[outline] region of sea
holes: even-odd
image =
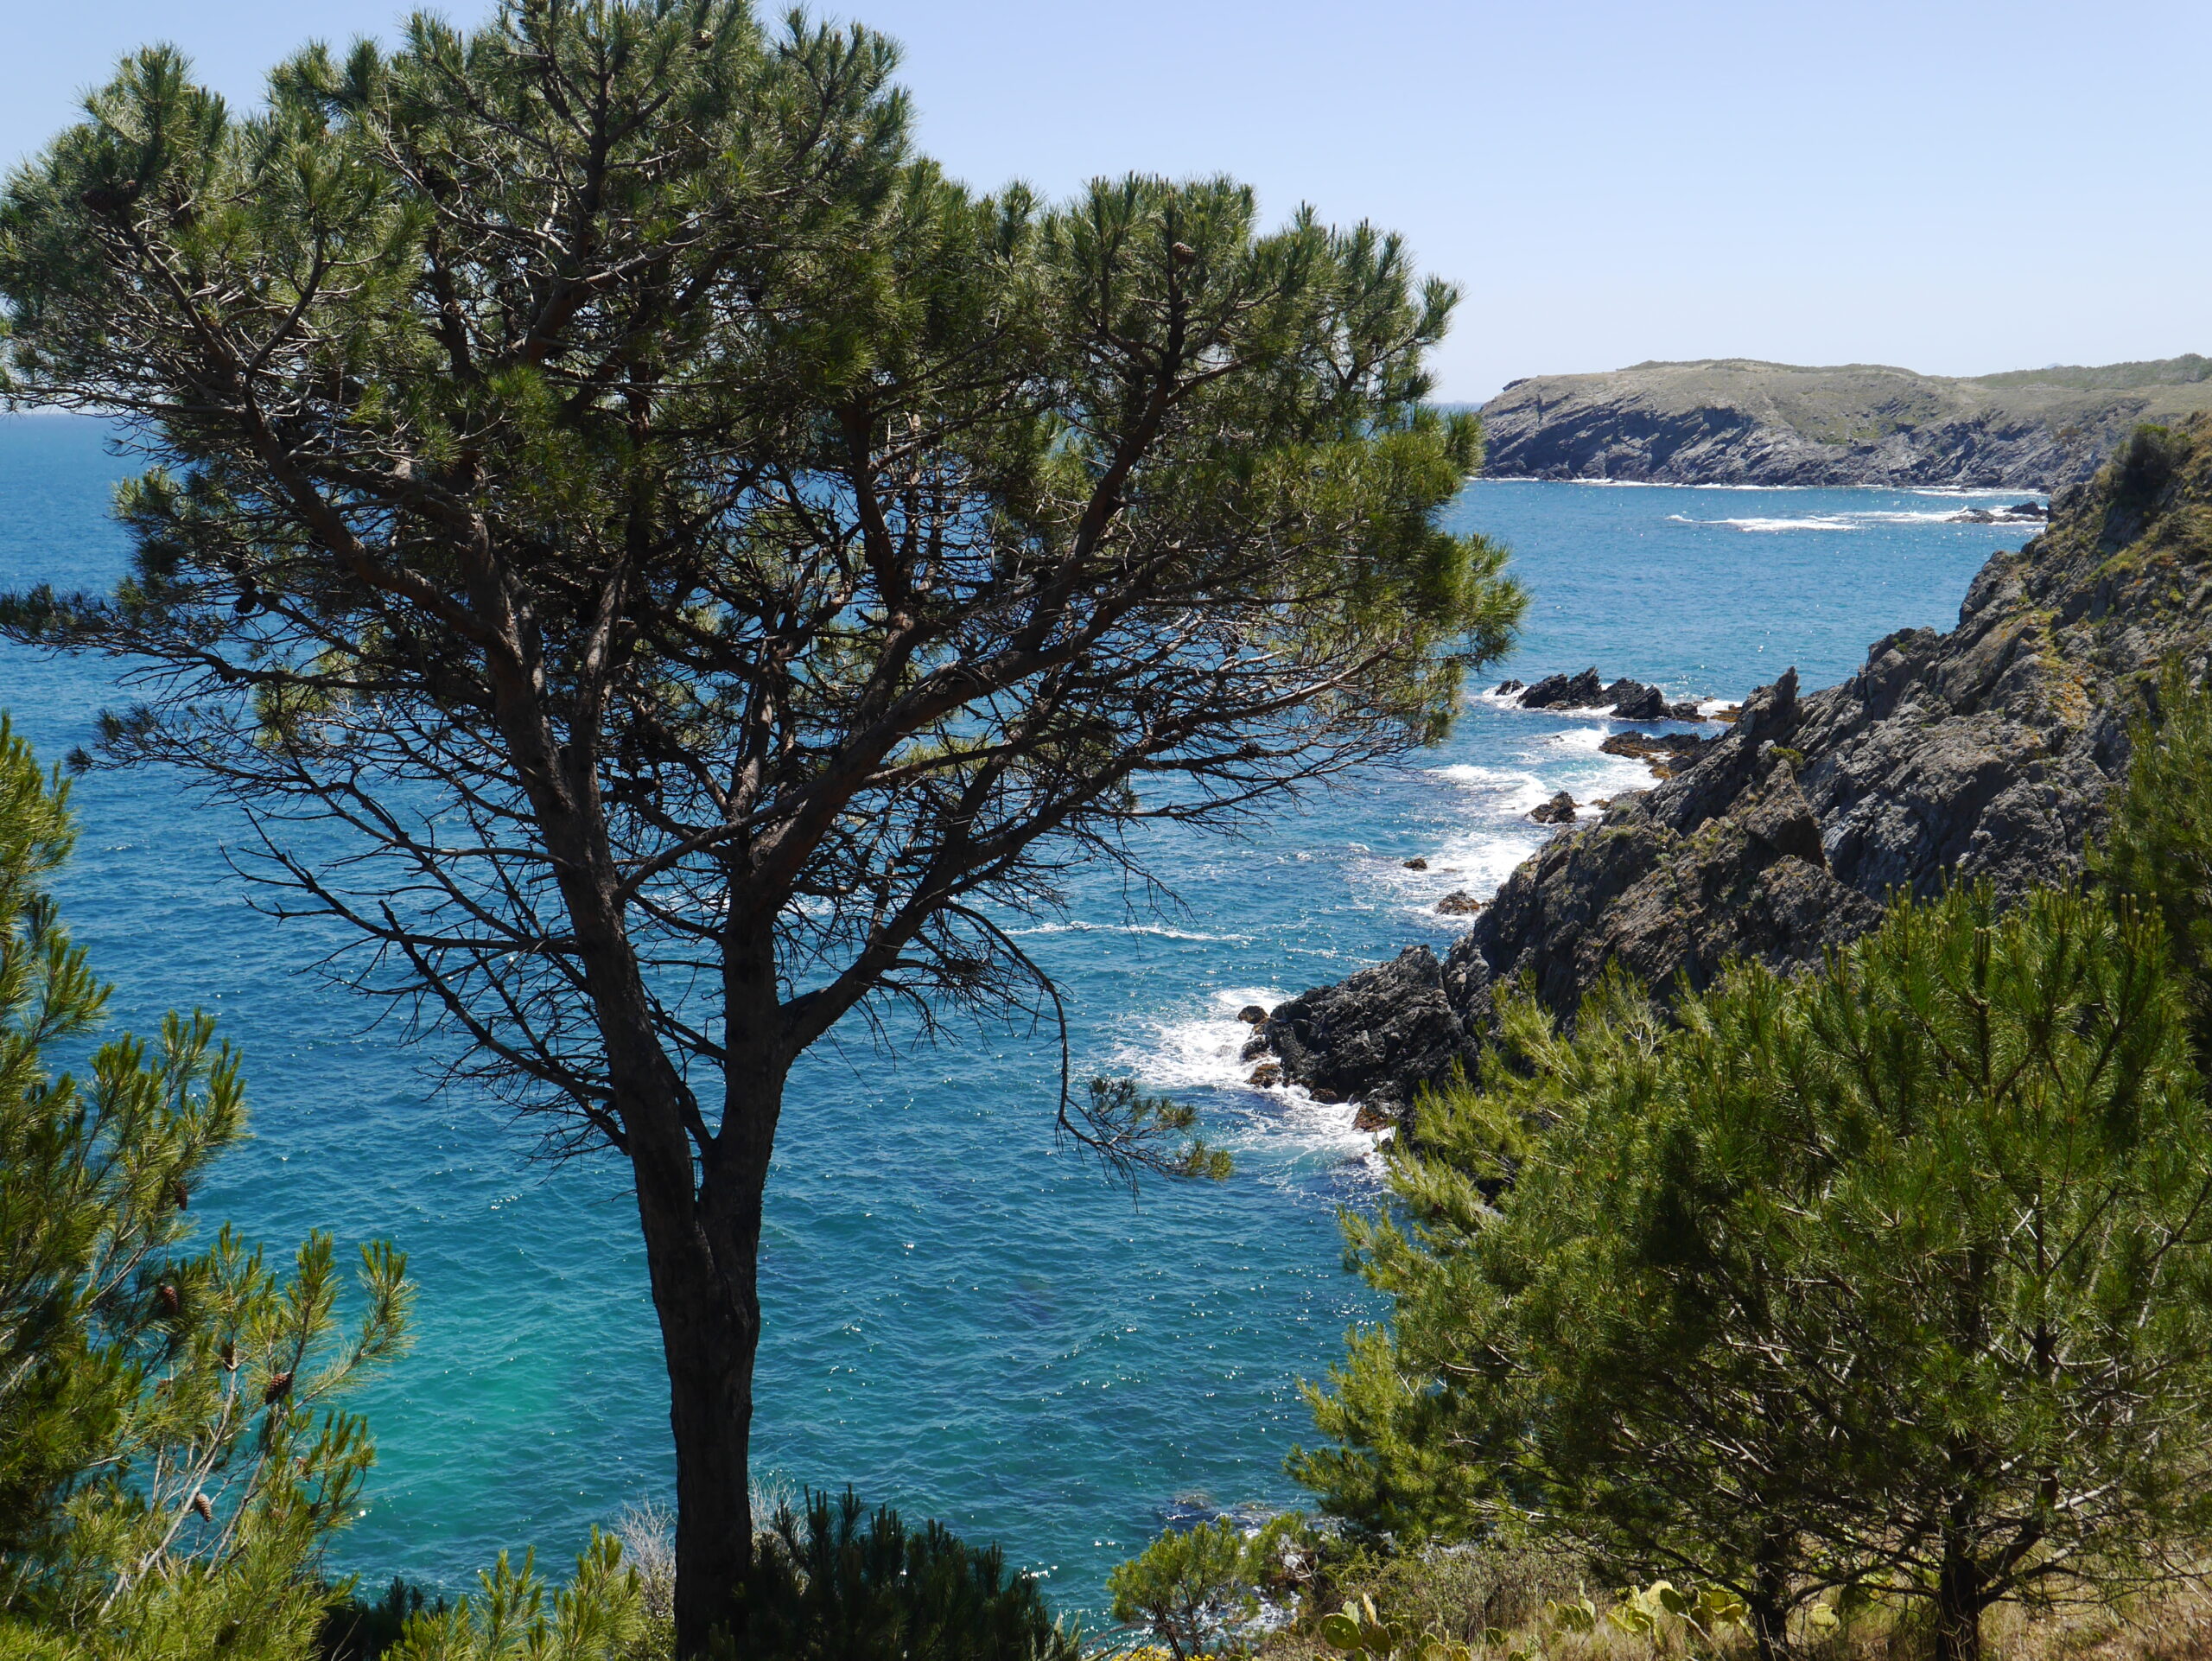
[[[1448,522],[1504,541],[1533,601],[1518,647],[1470,688],[1454,733],[1435,749],[1352,779],[1237,841],[1160,829],[1138,843],[1164,894],[1135,892],[1117,871],[1077,873],[1065,913],[1016,926],[1064,988],[1077,1075],[1127,1073],[1193,1104],[1236,1167],[1224,1184],[1119,1188],[1053,1137],[1058,1045],[1044,1029],[957,1028],[933,1046],[880,1045],[857,1029],[819,1047],[793,1078],[768,1194],[755,1461],[764,1490],[844,1489],[1002,1546],[1065,1612],[1100,1620],[1107,1573],[1169,1523],[1234,1507],[1299,1505],[1284,1457],[1313,1432],[1303,1395],[1378,1307],[1343,1262],[1338,1212],[1376,1199],[1379,1155],[1347,1106],[1249,1085],[1239,1008],[1271,1003],[1423,941],[1441,952],[1466,923],[1434,909],[1449,890],[1486,895],[1550,833],[1528,811],[1560,789],[1586,802],[1650,782],[1643,766],[1600,753],[1616,721],[1508,708],[1489,687],[1583,668],[1658,683],[1672,698],[1732,702],[1794,665],[1808,689],[1851,674],[1872,640],[1904,626],[1949,627],[1974,570],[2022,528],[1955,522],[1961,509],[2022,500],[2019,492],[1675,487],[1477,480],[1450,506]],[[372,1024],[372,1007],[312,972],[332,938],[257,913],[238,868],[252,849],[242,819],[162,773],[93,771],[75,786],[81,845],[59,888],[67,921],[113,987],[112,1028],[153,1030],[165,1009],[205,1008],[245,1057],[254,1139],[220,1163],[196,1210],[285,1255],[313,1228],[404,1249],[419,1288],[412,1352],[357,1397],[379,1448],[361,1511],[334,1553],[338,1569],[460,1591],[504,1548],[557,1565],[631,1505],[668,1500],[672,1483],[664,1368],[625,1172],[611,1155],[550,1163],[495,1102],[435,1087],[436,1047]],[[110,586],[127,557],[110,492],[135,466],[92,418],[22,416],[0,422],[0,589]],[[48,760],[90,740],[97,714],[132,697],[114,665],[0,647],[0,706]]]

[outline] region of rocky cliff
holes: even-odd
[[[1737,360],[1645,364],[1611,373],[1540,377],[1514,383],[1482,409],[1491,475],[1558,479],[1605,479],[1692,484],[1957,486],[2046,490],[2083,480],[2139,423],[2175,421],[2212,408],[2212,360],[2193,355],[2155,362],[2029,371],[1969,379],[1936,378],[1884,366],[1805,367]]]
[[[1687,768],[1651,789],[1615,799],[1599,819],[1560,833],[1510,876],[1461,939],[1440,960],[1425,946],[1277,1006],[1257,1028],[1253,1051],[1272,1051],[1289,1079],[1404,1119],[1419,1089],[1472,1060],[1489,1031],[1494,989],[1524,974],[1550,1008],[1569,1017],[1608,963],[1618,962],[1662,992],[1680,977],[1702,986],[1731,956],[1802,966],[1873,924],[1891,890],[1929,894],[1952,876],[1987,879],[2005,895],[2077,872],[2108,788],[2126,763],[2128,716],[2162,659],[2177,654],[2201,675],[2212,640],[2212,417],[2202,417],[2164,436],[2140,436],[2090,480],[2058,495],[2049,529],[2018,551],[1995,555],[1973,582],[1954,631],[1906,630],[1874,643],[1860,671],[1843,684],[1807,694],[1792,671],[1748,697],[1732,729]]]

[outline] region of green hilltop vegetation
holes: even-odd
[[[1884,365],[1801,366],[1743,359],[1643,363],[1606,373],[1535,377],[1513,383],[1482,409],[1487,440],[1486,470],[1494,475],[1778,485],[1937,485],[2048,490],[2085,479],[2138,423],[2168,423],[2212,406],[2212,359],[2192,353],[2169,360],[2085,367],[2060,366],[1967,378],[1936,377]]]

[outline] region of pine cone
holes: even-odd
[[[212,1522],[213,1518],[213,1508],[212,1503],[204,1492],[195,1492],[189,1503],[190,1508],[204,1520]]]
[[[287,1371],[273,1375],[264,1391],[264,1404],[272,1404],[290,1394],[295,1376],[292,1371]]]
[[[157,1288],[157,1300],[164,1314],[174,1317],[181,1312],[181,1300],[180,1292],[174,1284],[162,1283]]]

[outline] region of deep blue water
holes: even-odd
[[[861,1038],[812,1059],[792,1086],[770,1199],[758,1464],[791,1483],[845,1484],[1004,1545],[1071,1609],[1096,1609],[1105,1570],[1147,1540],[1178,1498],[1294,1503],[1281,1460],[1309,1428],[1297,1382],[1320,1376],[1369,1304],[1341,1266],[1334,1208],[1371,1193],[1371,1139],[1351,1130],[1351,1111],[1242,1086],[1234,1015],[1455,930],[1430,908],[1447,888],[1491,889],[1541,837],[1525,809],[1560,787],[1583,799],[1646,781],[1642,768],[1598,754],[1606,722],[1510,711],[1474,697],[1452,740],[1402,770],[1364,778],[1242,843],[1159,835],[1148,854],[1181,901],[1163,914],[1130,914],[1117,877],[1077,881],[1070,918],[1038,928],[1028,944],[1065,982],[1079,1071],[1128,1068],[1198,1103],[1239,1163],[1225,1186],[1147,1189],[1139,1205],[1052,1147],[1056,1057],[1046,1034],[984,1033],[910,1054],[879,1053]],[[368,1505],[340,1553],[346,1566],[454,1587],[502,1548],[534,1543],[559,1560],[630,1500],[664,1495],[669,1480],[664,1375],[622,1171],[606,1157],[555,1168],[531,1161],[531,1136],[486,1101],[428,1091],[423,1053],[365,1025],[369,1007],[302,974],[324,938],[257,916],[224,856],[242,826],[164,776],[94,773],[78,786],[81,851],[61,888],[68,920],[116,988],[117,1023],[150,1028],[167,1007],[207,1006],[246,1053],[257,1139],[224,1164],[202,1209],[282,1248],[318,1225],[348,1241],[387,1235],[410,1253],[421,1290],[415,1352],[363,1397],[381,1444]],[[1596,667],[1662,683],[1672,696],[1735,698],[1794,662],[1810,687],[1848,674],[1873,638],[1905,625],[1949,626],[1974,569],[2020,531],[1942,522],[1972,497],[1889,491],[1745,491],[1478,482],[1452,514],[1510,543],[1535,600],[1523,645],[1491,678]],[[0,422],[0,587],[106,584],[124,555],[106,493],[128,468],[87,420]],[[0,703],[50,760],[87,739],[96,710],[121,698],[109,666],[0,649]]]

